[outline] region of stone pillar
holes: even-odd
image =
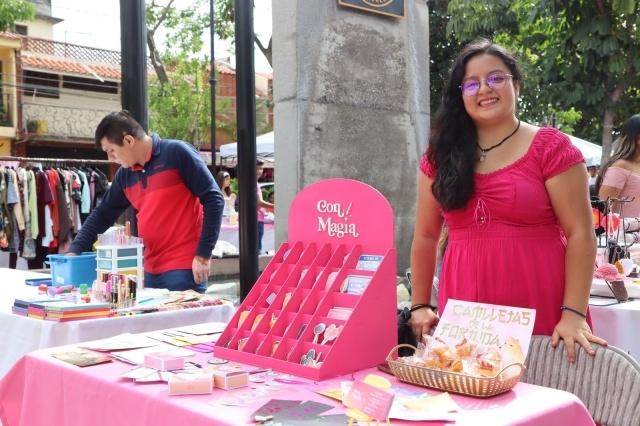
[[[377,188],[392,204],[395,216],[395,231],[399,272],[408,267],[415,215],[415,198],[418,161],[427,141],[429,125],[429,72],[428,7],[424,0],[405,0],[405,18],[396,19],[337,6],[337,0],[279,0],[273,2],[273,48],[275,124],[276,245],[287,239],[288,207],[299,190],[322,179],[340,177],[356,179]]]

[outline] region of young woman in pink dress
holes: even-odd
[[[613,211],[620,212],[620,204],[624,204],[622,213],[627,217],[640,217],[640,114],[636,114],[627,119],[623,125],[620,140],[617,148],[611,158],[602,168],[596,182],[596,190],[600,199],[630,197],[635,197],[633,201],[626,203],[619,203],[612,205]]]
[[[590,355],[594,353],[589,342],[607,344],[604,340],[593,335],[589,323],[588,300],[596,249],[585,164],[581,154],[564,134],[553,128],[540,128],[521,121],[516,114],[516,104],[521,82],[521,73],[514,58],[501,47],[482,39],[465,47],[454,63],[431,134],[429,147],[422,159],[419,176],[415,230],[411,253],[413,311],[410,323],[416,336],[429,332],[438,320],[437,314],[425,305],[429,303],[435,263],[437,241],[444,221],[448,224],[449,239],[441,270],[438,300],[439,309],[444,310],[448,298],[537,309],[534,334],[550,335],[554,348],[564,338],[569,360],[575,361],[574,342],[582,345]]]

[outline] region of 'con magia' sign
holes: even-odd
[[[355,238],[359,237],[359,234],[356,223],[348,222],[351,216],[352,202],[347,205],[337,202],[330,202],[321,198],[316,205],[316,209],[318,213],[317,220],[317,231],[325,233],[331,237],[342,238],[347,235],[349,235]]]

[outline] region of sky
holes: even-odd
[[[120,0],[52,0],[52,15],[65,21],[54,25],[54,40],[75,44],[113,50],[120,50],[120,25],[119,6]],[[265,46],[266,46],[271,35],[271,0],[256,0],[254,11],[254,30]],[[216,39],[214,47],[217,59],[231,57],[232,66],[235,62],[233,54],[230,50],[231,45],[230,41],[221,41]],[[261,72],[273,72],[263,54],[256,47],[255,52],[255,70]],[[208,57],[210,50],[208,29],[204,36],[205,53]],[[177,0],[173,3],[178,7],[183,7],[190,4],[192,0]],[[157,4],[166,4],[167,0],[156,0]],[[163,40],[157,40],[161,44]]]

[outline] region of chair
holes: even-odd
[[[592,344],[596,353],[594,357],[590,356],[580,345],[576,345],[576,361],[572,364],[568,362],[563,341],[555,349],[551,347],[551,340],[549,336],[533,336],[531,342],[526,362],[527,369],[522,378],[523,382],[571,392],[581,399],[597,423],[610,426],[621,426],[640,425],[640,364],[629,355],[617,347]]]

